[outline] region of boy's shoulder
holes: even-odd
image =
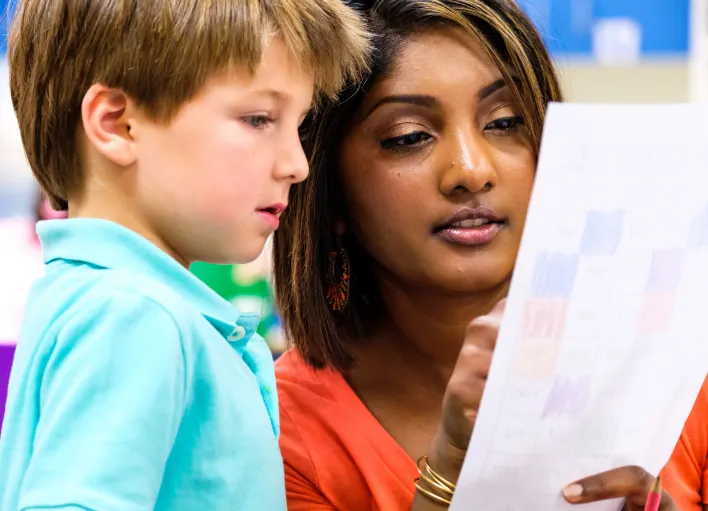
[[[178,292],[165,283],[154,277],[138,273],[128,269],[114,268],[96,271],[99,275],[94,276],[92,290],[98,297],[108,297],[120,294],[132,297],[137,300],[153,302],[175,318],[182,318],[196,312],[195,308],[189,303],[185,297],[179,295]]]
[[[183,336],[193,330],[195,322],[203,320],[197,309],[173,289],[158,279],[126,269],[115,269],[97,268],[84,264],[79,264],[48,272],[36,285],[30,297],[26,322],[36,321],[41,324],[49,321],[56,322],[58,326],[79,318],[86,322],[112,323],[122,316],[130,317],[141,312],[145,317],[144,326],[152,322],[157,326],[173,324]]]

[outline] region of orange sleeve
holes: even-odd
[[[703,490],[708,487],[708,469],[706,462],[708,458],[708,377],[704,383],[685,425],[678,442],[670,459],[662,472],[662,482],[664,487],[673,498],[679,508],[683,511],[703,511],[703,504],[708,504],[708,492]]]
[[[297,429],[296,425],[281,403],[280,410],[281,429],[280,446],[284,461],[286,494],[288,511],[336,511],[335,507],[319,492],[314,467],[308,450]]]

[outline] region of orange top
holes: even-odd
[[[340,373],[330,370],[316,371],[308,367],[296,352],[290,350],[276,364],[276,374],[279,392],[281,421],[281,447],[285,463],[286,485],[289,511],[358,511],[362,510],[387,511],[409,510],[414,496],[414,480],[418,475],[415,463],[379,423],[352,390]],[[682,511],[703,511],[702,502],[708,504],[708,493],[702,497],[701,490],[708,481],[707,457],[708,453],[708,382],[707,378],[670,461],[662,473],[662,483]]]
[[[685,425],[678,442],[669,461],[662,471],[662,487],[670,493],[681,511],[703,511],[703,504],[708,505],[708,377],[704,383]]]

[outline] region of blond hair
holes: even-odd
[[[27,157],[34,174],[55,208],[67,209],[67,196],[81,184],[83,176],[77,145],[82,100],[88,89],[96,83],[122,90],[156,121],[168,121],[180,107],[198,92],[212,73],[231,66],[244,66],[253,71],[260,62],[264,49],[273,35],[280,36],[294,59],[315,73],[318,94],[333,97],[346,80],[355,78],[366,69],[369,44],[363,21],[340,0],[82,0],[20,0],[10,29],[8,49],[11,95]]]

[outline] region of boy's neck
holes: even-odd
[[[110,221],[131,230],[149,241],[173,258],[185,268],[189,268],[190,262],[180,256],[158,232],[150,224],[149,220],[140,212],[136,204],[114,190],[102,188],[85,190],[80,197],[69,200],[69,218],[90,218]]]

